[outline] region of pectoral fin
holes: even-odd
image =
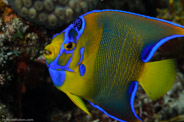
[[[73,103],[81,109],[90,116],[91,116],[91,115],[87,108],[85,104],[81,98],[68,92],[66,92],[66,94],[73,102]]]

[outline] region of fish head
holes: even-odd
[[[58,87],[62,86],[66,78],[66,72],[74,72],[74,69],[79,65],[81,61],[81,57],[83,57],[81,52],[85,51],[84,50],[84,48],[80,47],[78,44],[79,38],[83,32],[84,28],[84,19],[80,18],[78,18],[72,22],[65,30],[60,33],[54,35],[52,39],[52,42],[46,46],[44,50],[44,54],[43,54],[46,60],[46,63],[49,70],[50,75],[53,81],[55,86]]]

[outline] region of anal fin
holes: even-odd
[[[123,122],[139,122],[143,121],[139,118],[134,109],[134,100],[138,86],[138,82],[137,81],[134,81],[130,82],[126,89],[127,90],[122,91],[121,94],[115,94],[111,93],[111,95],[105,96],[102,99],[98,98],[95,101],[94,99],[94,103],[90,102],[90,104],[94,107],[98,109],[108,116],[118,121]]]

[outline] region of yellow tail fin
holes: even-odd
[[[170,59],[168,60],[159,61],[155,62],[151,62],[145,63],[145,65],[142,73],[139,79],[138,80],[145,91],[149,97],[153,100],[157,99],[165,94],[172,86],[175,80],[176,76],[176,65],[174,60]]]

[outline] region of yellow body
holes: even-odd
[[[60,77],[63,83],[56,87],[68,95],[71,100],[80,108],[89,115],[90,114],[81,98],[85,99],[99,105],[103,110],[118,118],[129,121],[137,121],[141,120],[137,116],[132,106],[137,85],[134,81],[138,81],[144,89],[148,95],[150,97],[154,100],[164,95],[171,87],[176,76],[175,64],[173,60],[169,60],[146,63],[152,56],[154,52],[160,45],[173,38],[184,36],[184,29],[181,27],[168,22],[163,21],[147,17],[143,17],[140,15],[135,15],[128,12],[106,11],[95,11],[80,17],[83,25],[83,27],[75,25],[78,21],[71,25],[61,33],[55,36],[51,44],[45,47],[45,55],[50,71],[51,77],[55,76],[58,78],[53,78],[56,82]],[[83,66],[85,69],[80,69],[80,66]],[[79,36],[75,36],[77,32]],[[62,69],[57,67],[62,66]],[[54,65],[51,64],[55,61]],[[71,30],[71,28],[76,30]]]

